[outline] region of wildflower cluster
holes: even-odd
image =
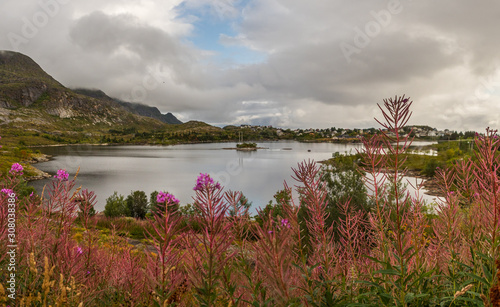
[[[200,173],[199,177],[198,175],[196,186],[193,189],[193,190],[198,191],[200,191],[207,187],[215,186],[215,189],[221,189],[221,187],[220,183],[214,183],[214,180],[209,176],[211,175],[207,174]]]
[[[1,189],[1,192],[8,195],[9,194],[13,193],[13,190],[11,189],[3,188],[5,189]]]
[[[14,163],[11,167],[10,171],[8,172],[12,175],[15,176],[19,175],[23,175],[23,166],[18,163]]]
[[[56,178],[60,181],[67,181],[69,177],[69,173],[64,169],[61,169],[57,171],[57,175],[54,176],[54,178]]]
[[[165,203],[172,204],[179,204],[179,200],[173,195],[169,193],[161,192],[159,192],[157,196],[157,203],[161,203],[161,204]]]
[[[289,228],[291,227],[289,222],[288,219],[282,219],[281,222],[281,226],[284,227]]]

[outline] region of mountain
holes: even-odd
[[[71,90],[64,86],[48,74],[34,61],[29,57],[20,53],[9,51],[0,51],[0,126],[2,141],[7,141],[9,136],[13,137],[22,138],[24,143],[37,144],[42,144],[43,138],[49,139],[53,144],[54,136],[64,136],[64,141],[79,142],[93,142],[100,136],[109,135],[110,131],[163,131],[188,129],[182,125],[166,125],[165,123],[182,124],[171,114],[161,114],[157,108],[122,102],[109,97],[101,91],[95,91],[91,94]]]
[[[112,101],[116,102],[130,112],[139,115],[154,118],[158,120],[167,124],[182,124],[182,122],[175,117],[172,113],[162,114],[157,108],[138,103],[134,103],[122,101],[118,99],[110,97],[100,90],[86,89],[82,88],[78,88],[73,90],[74,92],[91,97],[103,100]]]
[[[170,124],[182,124],[182,122],[176,118],[173,114],[169,112],[163,115],[157,108],[138,103],[132,103],[128,102],[118,101],[118,103],[131,112],[136,114],[153,118],[157,119],[165,123]]]
[[[0,107],[5,108],[16,108],[22,106],[29,107],[45,93],[53,89],[60,90],[64,88],[61,84],[43,71],[39,65],[30,58],[19,53],[7,51],[0,51]]]

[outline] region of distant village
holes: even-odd
[[[333,141],[352,140],[358,139],[365,136],[381,133],[381,130],[376,128],[360,129],[356,129],[338,128],[334,127],[323,129],[291,129],[275,128],[270,126],[241,125],[240,128],[258,132],[264,130],[268,130],[272,129],[278,137],[294,137],[300,139],[329,139]],[[475,136],[476,132],[474,131],[458,132],[447,129],[441,130],[427,126],[415,126],[407,126],[399,130],[399,133],[404,137],[410,134],[410,136],[419,139],[440,140],[455,140],[471,138]],[[389,132],[385,129],[381,129],[390,136],[395,136],[395,132]]]

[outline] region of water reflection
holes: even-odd
[[[266,205],[276,192],[282,188],[285,180],[293,186],[291,167],[296,167],[299,162],[310,159],[317,161],[329,159],[334,152],[352,152],[360,148],[361,144],[303,143],[288,141],[258,143],[258,146],[267,148],[249,152],[223,149],[229,147],[235,147],[236,143],[195,144],[170,146],[94,146],[88,145],[39,148],[42,152],[55,156],[52,161],[35,165],[42,170],[54,174],[60,169],[66,169],[72,177],[80,167],[77,185],[96,192],[98,202],[96,209],[101,212],[104,208],[106,198],[115,191],[126,196],[135,190],[142,190],[149,194],[156,190],[170,191],[184,204],[192,202],[193,188],[199,173],[209,173],[228,189],[242,191],[255,208]],[[49,180],[42,180],[31,183],[40,192]]]

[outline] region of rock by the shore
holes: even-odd
[[[41,162],[48,162],[52,156],[44,154],[38,153],[33,153],[35,154],[31,154],[31,156],[29,160],[25,161],[26,163],[33,164]]]
[[[35,173],[33,176],[26,176],[25,179],[27,181],[31,181],[44,179],[52,177],[51,175],[34,167],[31,167],[31,171]]]
[[[51,175],[34,167],[31,164],[30,170],[31,173],[35,174],[31,176],[25,176],[25,180],[27,181],[31,181],[44,179],[52,177],[51,176]],[[31,154],[30,159],[22,162],[26,162],[24,163],[34,164],[42,162],[48,162],[52,156],[40,153],[33,153],[35,154]]]

